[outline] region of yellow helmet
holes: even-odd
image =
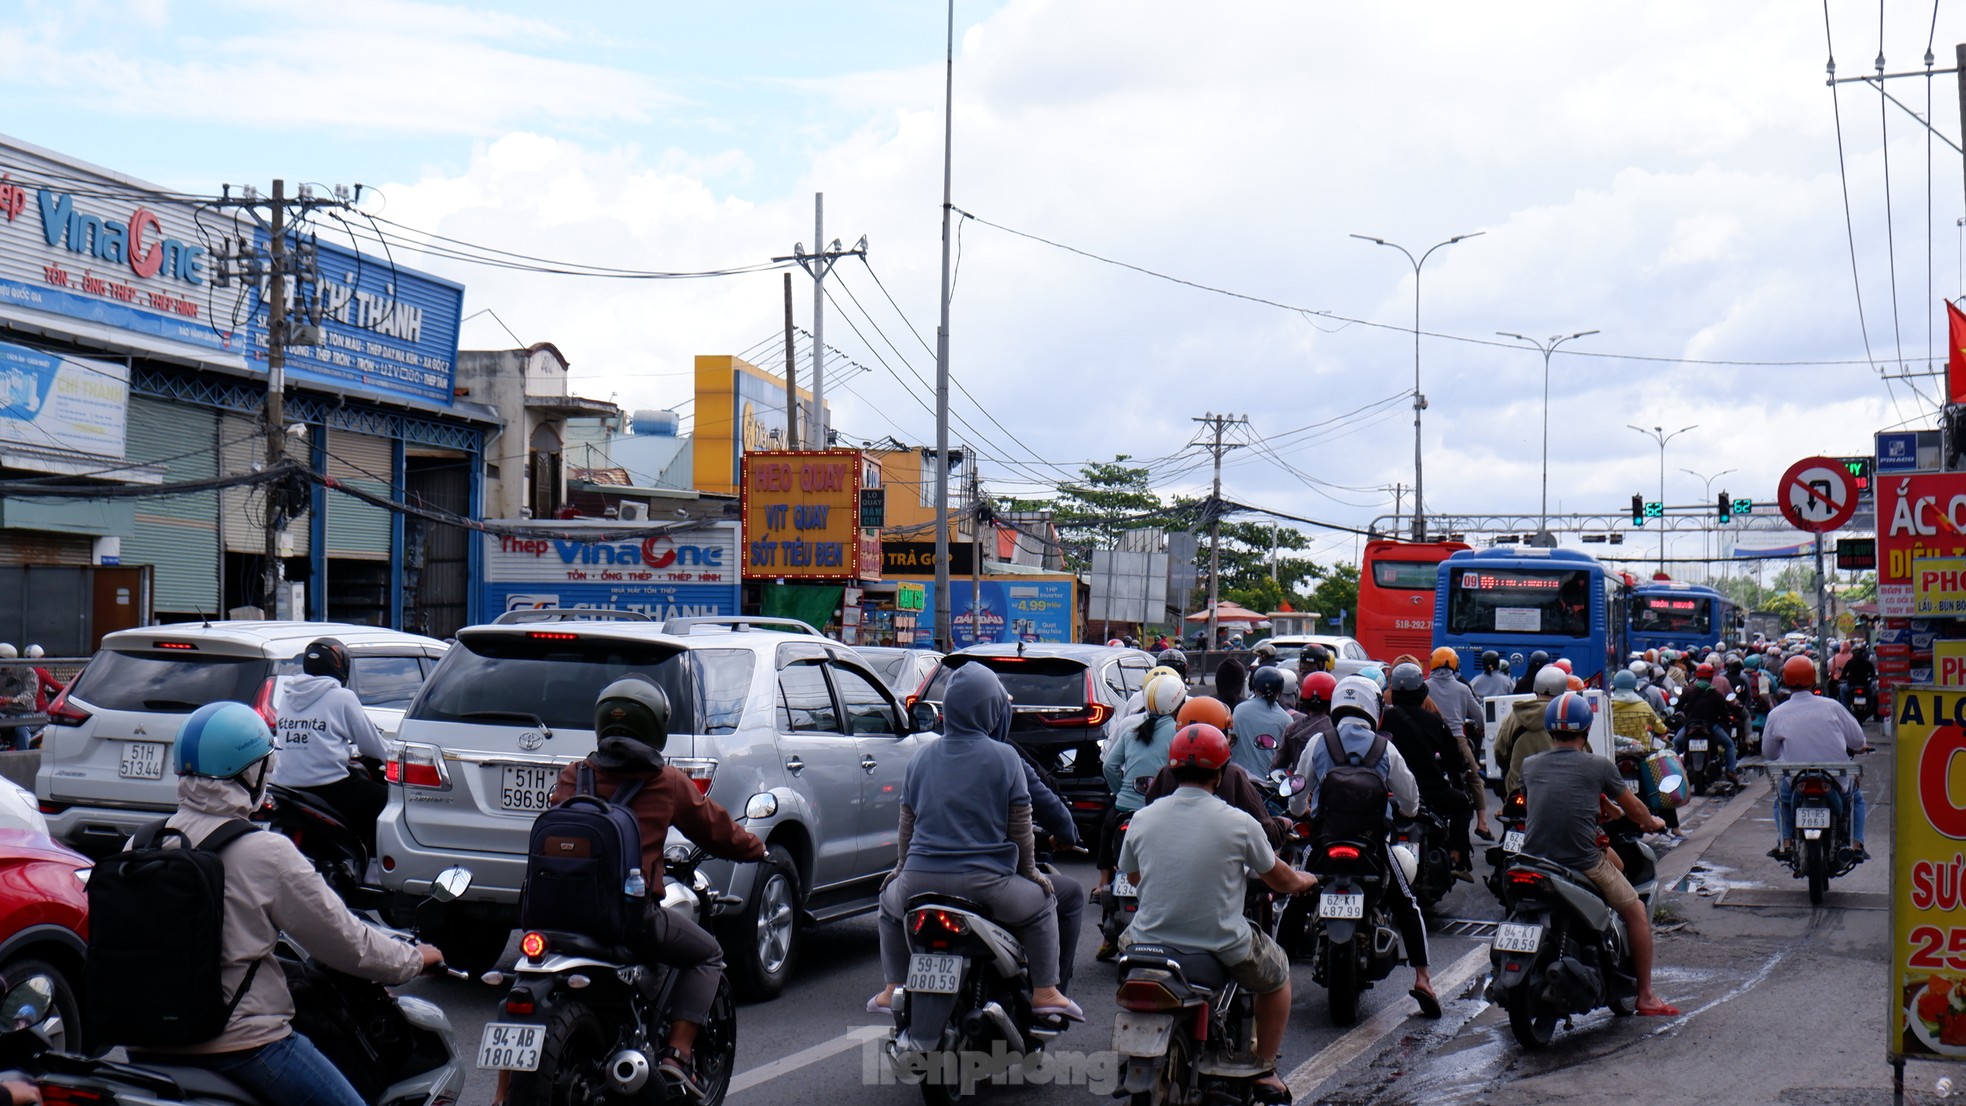
[[[1147,711],[1153,715],[1174,715],[1187,697],[1186,683],[1174,675],[1168,674],[1153,677],[1146,682],[1144,696]]]

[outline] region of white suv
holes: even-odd
[[[385,887],[406,897],[424,897],[439,871],[460,863],[473,870],[473,886],[440,934],[425,934],[458,966],[477,971],[496,963],[516,922],[530,831],[563,766],[593,752],[592,710],[602,688],[625,675],[643,674],[664,688],[673,710],[664,756],[770,846],[762,864],[707,863],[702,870],[716,890],[712,910],[735,985],[749,997],[770,997],[790,978],[801,926],[870,911],[877,905],[880,880],[894,866],[901,783],[909,760],[924,740],[892,693],[853,648],[820,637],[710,624],[570,621],[467,627],[410,708],[390,754],[390,801],[378,824],[378,852]]]
[[[177,802],[172,747],[185,715],[207,703],[229,699],[253,705],[272,724],[273,679],[300,671],[298,657],[310,641],[331,636],[348,644],[352,665],[350,685],[387,741],[405,709],[448,646],[424,636],[359,625],[279,621],[225,621],[164,625],[120,631],[105,636],[98,653],[50,709],[35,789],[52,836],[94,856],[117,850],[133,830],[175,809]]]

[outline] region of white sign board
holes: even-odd
[[[1480,753],[1485,777],[1499,786],[1507,775],[1507,765],[1495,765],[1493,753],[1495,739],[1501,727],[1517,703],[1538,698],[1530,693],[1488,697],[1484,702],[1484,731]],[[1614,760],[1614,736],[1611,724],[1610,699],[1604,691],[1588,689],[1582,693],[1591,704],[1595,715],[1587,746],[1592,753]]]
[[[0,343],[0,441],[31,449],[75,453],[119,460],[124,459],[129,391],[129,371],[127,365],[65,357],[9,343]],[[18,467],[33,468],[32,464],[22,460]]]
[[[1088,616],[1089,620],[1134,623],[1155,623],[1165,619],[1168,570],[1168,553],[1096,550],[1092,554]]]

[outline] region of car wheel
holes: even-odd
[[[15,991],[29,988],[21,997],[28,1002],[38,1001],[45,1010],[43,1018],[34,1024],[49,1040],[55,1051],[71,1051],[78,1048],[82,1038],[79,1000],[75,988],[60,971],[44,961],[30,957],[21,957],[0,965],[0,981],[4,981],[8,997],[13,997]],[[9,1003],[10,1008],[18,1008],[18,1003]]]
[[[783,989],[796,964],[799,929],[799,873],[788,849],[781,845],[771,845],[761,865],[751,895],[723,933],[723,942],[733,984],[741,998],[754,1001],[774,999]]]

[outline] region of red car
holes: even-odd
[[[48,835],[28,829],[0,828],[0,979],[10,991],[38,975],[46,977],[54,993],[48,997],[49,1015],[39,1024],[58,1049],[77,1049],[82,1043],[80,1007],[87,936],[86,880],[93,861],[53,841]],[[0,1010],[0,1031],[17,1027],[3,1023],[7,1012]]]

